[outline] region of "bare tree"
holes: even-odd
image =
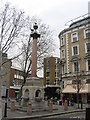
[[[21,55],[24,51],[20,51],[19,49],[21,49],[21,44],[20,44],[22,40],[23,37],[24,39],[24,34],[26,22],[26,18],[27,19],[22,11],[10,6],[10,4],[8,3],[4,4],[3,4],[1,8],[0,6],[0,48],[1,46],[0,51],[1,49],[2,53],[9,53],[11,61],[12,60],[13,60]],[[2,66],[5,62],[2,61]],[[9,60],[5,61],[8,62],[8,61]],[[18,51],[20,52],[17,52]]]
[[[13,45],[15,45],[20,37],[21,35],[22,30],[23,26],[22,28],[24,21],[23,16],[24,12],[16,10],[15,8],[11,8],[9,4],[7,2],[3,8],[1,8],[0,13],[0,19],[1,17],[0,22],[0,36],[1,48],[2,52],[7,53],[10,49],[12,46]]]
[[[42,22],[40,19],[33,17],[30,19],[28,18],[29,21],[27,26],[28,26],[29,31],[27,35],[26,40],[25,38],[23,42],[22,40],[22,49],[20,49],[24,51],[23,55],[17,58],[16,60],[18,61],[19,65],[20,67],[21,65],[23,72],[24,70],[24,84],[26,81],[26,79],[29,73],[30,75],[31,73],[32,57],[32,43],[33,41],[30,36],[31,32],[31,27],[36,21],[37,23],[39,28],[38,30],[40,34],[41,34],[40,39],[37,40],[37,70],[40,70],[43,66],[43,61],[44,57],[49,56],[51,55],[55,48],[55,45],[53,41],[54,41],[53,37],[53,33],[47,25],[43,23]]]

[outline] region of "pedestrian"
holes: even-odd
[[[69,100],[69,105],[67,106],[71,106],[71,100]]]
[[[72,97],[71,102],[71,106],[75,105],[74,104],[74,101]]]
[[[81,109],[83,109],[83,104],[81,99]]]
[[[67,103],[69,107],[69,100],[70,102],[69,98],[67,98]]]

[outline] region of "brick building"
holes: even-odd
[[[16,97],[17,98],[21,88],[23,81],[24,81],[23,76],[23,71],[15,68],[11,66],[13,65],[12,64],[11,59],[8,59],[8,57],[6,53],[3,53],[2,56],[2,67],[1,71],[2,81],[2,86],[6,86],[6,88],[8,92],[9,97],[12,97],[12,93],[11,91],[12,89],[15,95],[13,97]]]
[[[17,100],[18,96],[18,95],[20,91],[23,81],[24,81],[23,76],[23,71],[15,68],[13,67],[11,67],[10,72],[10,89],[13,89],[15,92],[15,97]],[[10,94],[10,96],[11,96],[11,95]]]
[[[51,85],[59,85],[60,81],[59,77],[60,79],[60,58],[54,57],[46,57],[48,58],[44,58],[44,86]]]
[[[59,91],[60,89],[60,58],[56,57],[46,57],[48,58],[44,58],[44,79],[43,77],[44,81],[43,79],[43,84],[45,87],[46,96],[48,96],[48,98],[54,97],[52,98],[58,97],[56,92],[58,88]]]

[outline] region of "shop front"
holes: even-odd
[[[19,86],[10,86],[9,95],[10,99],[12,95],[12,92],[14,94],[13,97],[17,102],[19,95],[19,94],[21,87]]]
[[[65,99],[69,100],[69,101],[73,99],[75,103],[76,101],[76,95],[77,91],[71,84],[67,84],[63,89],[62,91],[63,97],[63,101],[65,101]]]
[[[52,97],[54,101],[55,99],[56,101],[60,99],[60,87],[55,85],[52,85],[45,87],[44,91],[45,89],[45,95],[44,95],[46,99],[47,97],[47,100],[51,99]]]

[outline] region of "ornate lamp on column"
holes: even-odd
[[[32,55],[32,68],[31,75],[32,77],[36,77],[37,75],[36,71],[37,73],[37,39],[40,38],[40,34],[37,32],[38,26],[36,22],[33,27],[33,28],[31,35],[32,39],[33,37],[33,42]]]

